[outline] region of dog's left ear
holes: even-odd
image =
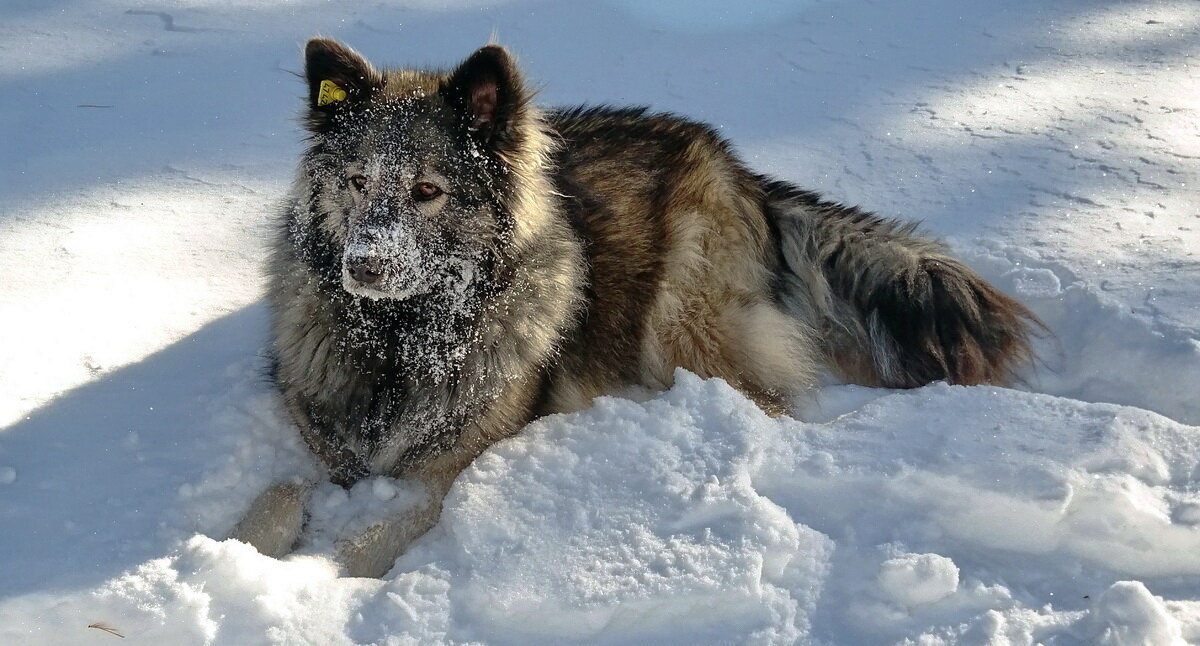
[[[311,130],[320,131],[333,127],[333,116],[348,111],[368,101],[382,85],[382,75],[363,57],[351,48],[331,39],[323,38],[313,38],[308,41],[305,48],[305,75],[308,85],[309,123]]]
[[[484,143],[500,149],[520,135],[518,129],[527,109],[529,98],[514,59],[504,48],[498,45],[488,45],[476,51],[451,74],[441,89],[447,101],[459,111],[467,128]]]

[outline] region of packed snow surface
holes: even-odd
[[[6,0],[0,7],[0,122],[0,509],[0,644],[941,644],[1200,645],[1200,307],[1200,5],[1192,0],[769,1],[754,3],[611,0],[595,3],[263,0]],[[921,219],[981,273],[1031,306],[1051,331],[1018,389],[934,385],[902,392],[830,384],[797,403],[796,416],[770,419],[724,383],[681,372],[668,393],[618,393],[577,414],[545,418],[484,454],[454,483],[439,523],[380,580],[339,577],[329,539],[411,501],[409,484],[375,477],[347,491],[325,484],[315,494],[309,539],[294,556],[275,561],[224,537],[256,494],[281,475],[317,472],[262,375],[267,312],[261,302],[266,241],[299,151],[300,45],[312,34],[339,37],[380,63],[449,65],[493,35],[518,54],[544,103],[644,103],[716,123],[754,168],[889,215]]]

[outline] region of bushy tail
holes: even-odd
[[[781,259],[779,298],[787,309],[820,332],[828,366],[846,380],[872,386],[915,387],[941,378],[955,384],[1009,383],[1015,370],[1031,359],[1030,332],[1043,326],[1027,308],[1002,293],[964,265],[948,256],[943,244],[917,234],[917,225],[885,219],[855,208],[828,202],[789,184],[764,179],[768,214],[777,229]]]

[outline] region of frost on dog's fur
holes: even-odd
[[[301,434],[338,484],[348,486],[371,474],[409,478],[423,485],[429,500],[344,540],[341,553],[351,574],[381,575],[404,546],[436,521],[444,492],[457,474],[487,447],[542,414],[585,408],[597,395],[632,386],[669,388],[679,367],[705,377],[722,377],[769,413],[779,416],[824,367],[865,383],[908,387],[942,378],[958,383],[1002,382],[1027,355],[1030,313],[910,229],[753,174],[709,126],[640,109],[582,108],[544,113],[535,107],[514,60],[501,46],[484,46],[451,72],[377,69],[352,50],[331,40],[313,39],[305,49],[311,137],[271,261],[275,378]],[[277,535],[258,527],[272,507],[257,504],[235,536]]]

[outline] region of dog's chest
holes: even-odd
[[[292,316],[281,310],[275,343],[280,365],[280,386],[288,399],[298,402],[310,417],[315,432],[351,450],[376,473],[391,473],[415,456],[448,448],[457,438],[476,389],[464,386],[470,379],[464,373],[468,341],[451,330],[391,326],[353,314],[331,313],[325,308],[306,308],[308,316]]]

